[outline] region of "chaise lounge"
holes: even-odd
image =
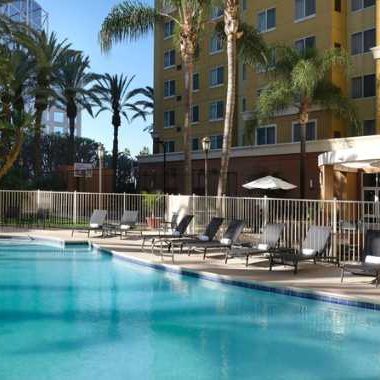
[[[104,228],[105,222],[107,215],[107,211],[105,210],[94,210],[89,222],[89,226],[88,227],[78,228],[73,228],[72,231],[72,236],[74,236],[74,232],[87,233],[89,238],[92,231],[98,231],[102,232],[102,237],[104,237]]]

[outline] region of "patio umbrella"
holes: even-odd
[[[266,176],[243,185],[244,188],[251,190],[255,189],[272,190],[291,190],[296,188],[298,186],[296,186],[285,181],[279,178],[278,178],[271,176]]]

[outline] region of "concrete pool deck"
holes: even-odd
[[[215,275],[220,275],[226,278],[241,281],[253,282],[269,286],[290,288],[301,291],[322,293],[324,295],[358,301],[380,304],[380,287],[376,289],[372,282],[373,278],[347,274],[342,285],[340,281],[340,270],[335,265],[327,264],[300,263],[299,274],[294,275],[292,267],[276,266],[271,273],[268,269],[268,260],[261,258],[251,259],[249,267],[245,267],[245,258],[229,259],[228,265],[224,264],[224,256],[216,253],[211,255],[204,262],[201,255],[175,255],[175,264],[172,263],[171,257],[165,257],[163,262],[160,256],[152,255],[148,248],[145,253],[141,252],[141,234],[130,234],[128,239],[121,240],[117,237],[109,237],[103,238],[91,237],[90,241],[104,249],[114,252],[123,257],[141,260],[154,264],[164,264],[171,268],[175,268]],[[30,236],[61,239],[67,241],[87,241],[87,235],[82,233],[76,233],[72,239],[70,230],[47,229],[49,230],[4,228],[0,229],[0,236]]]

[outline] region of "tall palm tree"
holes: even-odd
[[[233,126],[235,119],[235,112],[237,95],[236,91],[238,70],[237,65],[238,56],[242,57],[242,62],[250,64],[258,64],[265,65],[267,62],[268,50],[264,40],[257,30],[253,27],[245,23],[241,23],[240,17],[239,0],[225,0],[224,5],[224,20],[216,25],[216,29],[220,34],[224,33],[224,38],[226,42],[228,73],[226,99],[221,160],[221,168],[219,176],[217,193],[219,198],[227,192],[228,170],[231,151]]]
[[[118,140],[119,130],[123,116],[128,123],[130,123],[137,118],[142,117],[145,121],[145,112],[133,103],[133,98],[141,92],[141,89],[130,90],[131,84],[135,76],[130,77],[121,75],[116,75],[104,74],[93,87],[92,91],[97,94],[98,97],[101,104],[101,107],[97,113],[97,115],[105,111],[108,111],[112,113],[112,123],[114,132],[112,158],[113,180],[113,190],[116,191],[116,185],[118,165]]]
[[[16,31],[14,35],[17,42],[27,49],[33,58],[34,72],[34,87],[33,91],[35,114],[34,139],[34,174],[38,177],[41,173],[41,155],[40,144],[42,129],[42,118],[43,114],[47,109],[51,103],[57,96],[57,94],[54,88],[57,83],[58,72],[64,55],[68,53],[70,46],[66,41],[59,41],[55,33],[47,34],[44,31],[40,32],[26,27],[21,31]]]
[[[154,90],[151,86],[147,86],[144,88],[140,88],[140,93],[143,97],[143,98],[135,102],[135,105],[140,108],[145,112],[146,116],[150,116],[153,115],[154,109]],[[152,132],[154,127],[153,124],[151,124],[145,128],[144,131]]]
[[[190,119],[192,103],[192,99],[191,80],[193,72],[193,66],[200,33],[207,19],[210,1],[208,0],[166,0],[162,2],[161,6],[156,8],[137,1],[127,0],[112,9],[104,21],[101,29],[100,36],[101,45],[104,50],[109,50],[114,43],[126,40],[136,40],[152,32],[155,25],[163,24],[166,21],[172,20],[176,26],[178,43],[184,70],[184,94],[183,98],[184,104],[184,141],[183,145],[185,165],[184,169],[185,173],[185,193],[189,195],[192,191],[192,166],[191,143],[191,128]]]
[[[98,100],[90,84],[98,78],[98,75],[88,72],[90,65],[90,60],[88,56],[83,57],[81,52],[72,53],[70,52],[62,56],[58,72],[57,83],[59,91],[57,93],[57,103],[58,107],[65,110],[69,123],[69,160],[68,164],[73,164],[75,161],[75,144],[74,140],[75,134],[75,123],[78,113],[79,108],[85,109],[93,117],[92,107],[96,104],[98,104]]]
[[[306,150],[306,128],[312,106],[319,106],[323,109],[331,111],[334,115],[351,123],[357,128],[359,124],[356,108],[351,100],[343,94],[340,88],[331,82],[331,69],[337,66],[346,69],[349,65],[346,54],[338,49],[325,50],[322,54],[315,49],[307,49],[303,51],[287,47],[277,47],[275,51],[276,62],[269,72],[272,79],[260,95],[257,106],[257,119],[259,123],[272,117],[290,107],[296,107],[300,126],[300,164],[299,168],[300,194],[301,199],[305,197],[305,172]]]

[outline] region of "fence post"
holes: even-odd
[[[40,207],[40,191],[38,188],[37,193],[37,211]]]
[[[337,227],[338,223],[337,218],[337,199],[338,198],[334,197],[333,202],[333,218],[332,222],[333,238],[332,253],[334,258],[336,258],[337,246],[336,248],[337,242]]]
[[[124,191],[123,196],[123,213],[126,209],[126,194]]]
[[[76,225],[77,223],[77,191],[75,190],[73,194],[73,224]]]
[[[268,222],[268,198],[266,194],[264,197],[264,221],[263,226],[266,226]]]

